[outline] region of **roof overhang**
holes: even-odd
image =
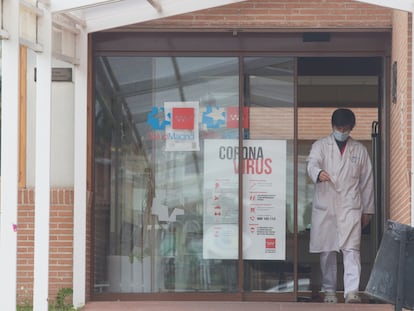
[[[42,43],[42,34],[37,32],[39,24],[43,18],[45,12],[51,12],[53,19],[53,54],[55,58],[77,65],[79,61],[76,45],[80,33],[85,34],[109,30],[162,18],[243,2],[249,0],[205,0],[201,1],[193,0],[20,0],[20,18],[25,23],[21,23],[20,36],[20,43],[36,51],[41,52],[43,48]],[[414,12],[414,0],[355,0],[353,1],[410,12]],[[6,27],[0,30],[0,39],[8,39],[9,35]],[[0,19],[3,25],[3,14]]]
[[[87,33],[107,30],[115,28],[152,20],[196,11],[247,1],[245,0],[205,0],[201,1],[189,0],[48,0],[42,0],[50,3],[51,12],[56,15],[62,14],[75,20],[85,28]],[[354,1],[410,12],[414,12],[414,0],[354,0]]]
[[[191,0],[50,0],[50,7],[53,14],[63,14],[76,20],[83,24],[88,33],[106,30],[129,25],[157,19],[211,8],[245,1],[247,0],[205,0],[201,1]]]
[[[353,0],[355,1],[370,4],[393,9],[405,11],[409,12],[413,12],[414,10],[414,1],[412,0]]]

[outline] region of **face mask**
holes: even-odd
[[[346,141],[349,136],[350,132],[348,131],[343,133],[336,130],[334,130],[333,134],[335,139],[338,141],[342,142]]]

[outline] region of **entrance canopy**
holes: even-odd
[[[85,27],[88,33],[105,30],[128,25],[170,16],[187,13],[240,2],[244,2],[247,0],[206,0],[202,1],[186,0],[50,0],[50,8],[52,13],[65,15],[76,20]],[[414,0],[355,0],[359,2],[411,12],[414,10]]]
[[[63,15],[72,18],[85,27],[88,33],[105,30],[128,25],[170,16],[187,13],[240,2],[244,2],[247,0],[206,0],[202,1],[186,0],[50,0],[50,8],[52,13]],[[414,9],[414,0],[355,0],[359,2],[412,12]]]
[[[206,0],[202,1],[182,0],[51,0],[51,9],[52,13],[64,13],[76,17],[86,25],[88,32],[93,32],[150,20],[200,10],[246,1],[247,0]],[[400,0],[357,0],[355,1],[411,12],[414,8],[414,1]]]
[[[20,44],[38,52],[42,52],[45,39],[39,29],[46,12],[52,15],[53,44],[52,51],[54,58],[73,64],[79,64],[79,57],[77,49],[77,42],[80,32],[85,34],[107,30],[167,17],[242,2],[247,0],[205,0],[201,1],[187,0],[20,0]],[[354,0],[359,2],[391,8],[410,12],[414,12],[414,0]],[[1,21],[4,29],[0,29],[0,38],[7,40],[10,36],[10,30],[4,22],[7,18],[7,1],[5,1],[2,8]]]
[[[404,11],[413,12],[414,8],[414,1],[410,0],[411,1],[403,0],[356,0],[354,1],[375,5],[390,8]]]
[[[54,45],[54,57],[76,64],[80,61],[75,51],[76,40],[73,36],[78,34],[80,26],[86,34],[125,26],[171,16],[183,14],[246,1],[247,0],[205,0],[201,1],[187,0],[49,0],[50,4],[50,10],[53,16],[53,21],[54,31],[60,33],[62,37],[61,46]],[[414,0],[357,0],[355,1],[410,12],[414,12]],[[45,0],[39,0],[37,2],[48,2]],[[29,0],[21,1],[22,4]],[[30,0],[33,3],[37,0]]]
[[[127,25],[166,17],[230,4],[244,1],[246,0],[205,0],[201,1],[187,0],[64,0],[55,0],[51,2],[51,11],[54,13],[66,14],[64,15],[75,18],[83,25],[85,26],[88,33],[119,27]]]

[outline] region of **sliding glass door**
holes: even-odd
[[[233,293],[262,291],[270,293],[292,291],[294,279],[293,266],[294,167],[293,162],[294,120],[294,58],[179,57],[101,56],[95,58],[95,134],[94,161],[95,182],[94,233],[94,289],[96,293],[147,293],[210,292]]]
[[[244,254],[244,289],[251,293],[263,292],[268,293],[292,293],[294,289],[294,152],[294,83],[295,63],[294,58],[280,57],[246,57],[243,64],[244,78],[244,108],[248,113],[248,125],[244,130],[244,145],[263,149],[263,158],[257,157],[256,166],[263,161],[268,170],[262,174],[256,171],[246,172],[244,176],[243,211],[243,222],[246,241],[244,245],[251,243],[256,247],[247,248]],[[250,163],[254,162],[251,158]]]

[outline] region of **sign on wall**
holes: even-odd
[[[285,237],[286,209],[286,141],[278,140],[245,140],[243,148],[239,148],[237,140],[205,140],[204,163],[204,220],[203,259],[238,259],[239,215],[239,171],[243,176],[243,221],[242,225],[243,245],[243,259],[260,260],[285,260],[286,251]],[[243,160],[239,168],[239,158],[242,154]]]

